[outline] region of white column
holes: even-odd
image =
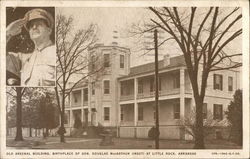
[[[83,105],[83,94],[84,92],[82,88],[81,90],[81,94],[80,92],[81,98],[80,96],[81,102],[81,121],[84,122],[84,116],[83,109],[84,111],[83,107],[84,103]]]
[[[88,103],[87,101],[88,105],[90,117],[90,120],[88,120],[92,123],[94,124],[92,125],[97,125],[92,121],[91,114],[94,113],[91,108],[94,108],[92,104],[91,106],[91,94],[92,96],[91,91],[91,83],[89,79],[87,90],[88,89],[87,93],[88,91]]]
[[[117,91],[117,95],[118,99],[117,97],[118,101],[117,99],[118,106],[117,111],[117,121],[116,125],[119,126],[121,125],[121,115],[120,117],[121,111],[121,105],[118,103],[120,103],[121,93],[121,82],[119,81],[117,81],[117,88],[118,86]]]
[[[137,126],[138,115],[138,111],[137,96],[137,91],[138,90],[137,86],[138,88],[137,83],[138,82],[136,77],[134,80],[134,126]]]
[[[138,106],[137,99],[137,95],[138,85],[137,87],[138,81],[136,77],[134,80],[134,128],[135,126],[134,132],[134,136],[136,139],[137,135],[137,129],[138,115]]]
[[[182,118],[184,117],[185,107],[185,72],[184,68],[181,68],[180,71],[180,117]]]
[[[70,118],[69,123],[69,127],[73,127],[73,110],[69,110],[70,116],[70,117],[69,120]]]
[[[81,108],[81,119],[82,123],[85,122],[84,115],[84,108]]]
[[[83,98],[83,94],[84,92],[82,88],[81,90],[81,99],[80,97],[81,101],[81,107],[83,107],[83,102],[84,102]]]

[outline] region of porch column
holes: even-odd
[[[134,132],[134,136],[136,139],[137,135],[137,129],[138,115],[138,110],[137,95],[137,89],[138,91],[137,86],[137,81],[138,83],[137,78],[135,78],[134,81],[134,129],[135,127]]]
[[[180,117],[183,118],[184,118],[185,106],[185,72],[184,68],[181,68],[180,71]]]
[[[84,115],[83,110],[84,112],[83,105],[83,94],[84,92],[82,88],[81,90],[81,99],[80,97],[81,101],[81,120],[83,124],[84,120]]]
[[[70,114],[69,112],[70,116],[69,120],[70,118],[69,123],[70,128],[73,127],[73,110],[69,110]]]
[[[121,81],[118,80],[117,85],[118,86],[117,89],[118,104],[117,115],[117,120],[115,121],[117,121],[116,125],[119,126],[121,125],[121,115],[120,117],[121,111],[121,105],[118,103],[120,103],[121,95]]]
[[[84,92],[82,88],[81,90],[81,94],[80,92],[81,98],[80,96],[81,102],[81,107],[83,107],[83,94]]]
[[[84,119],[84,108],[81,108],[81,119],[82,123],[85,122]],[[83,125],[82,124],[82,126],[83,126]]]

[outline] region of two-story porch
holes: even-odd
[[[120,80],[120,87],[119,116],[119,137],[125,137],[148,138],[148,132],[155,124],[155,91],[154,74],[152,73],[141,76],[136,76],[132,78],[128,79],[125,78]],[[189,113],[193,105],[191,85],[186,71],[184,67],[179,68],[174,70],[169,70],[161,71],[159,75],[159,110],[160,138],[165,139],[184,139],[185,135],[184,131],[180,125],[181,120]]]
[[[80,126],[83,126],[87,124],[89,119],[88,115],[89,111],[88,104],[88,89],[86,88],[77,88],[79,89],[75,89],[70,93],[69,93],[65,99],[65,122],[64,122],[66,130],[66,135],[70,135],[70,134],[75,126],[76,126],[75,123],[77,122],[83,124]]]

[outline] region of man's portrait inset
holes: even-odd
[[[40,7],[36,8],[26,7],[6,7],[6,23],[7,25],[6,32],[6,81],[7,85],[14,86],[55,86],[56,74],[56,57],[55,36],[54,23],[55,25],[55,11],[54,7]]]

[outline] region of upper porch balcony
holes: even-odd
[[[160,90],[159,92],[159,96],[160,96],[175,95],[180,93],[180,89],[178,87],[177,89],[167,90]],[[137,99],[148,98],[156,97],[155,96],[155,91],[151,92],[140,93],[137,95]]]
[[[148,75],[150,76],[146,76],[127,80],[123,81],[120,82],[120,101],[127,101],[134,100],[134,98],[138,99],[153,98],[155,95],[155,80],[153,75]],[[174,71],[162,73],[159,76],[158,86],[159,88],[159,97],[164,97],[174,95],[179,95],[181,94],[181,90],[184,90],[185,95],[186,94],[191,94],[192,92],[190,81],[185,70],[174,70]]]
[[[172,95],[176,95],[180,94],[180,89],[173,89],[171,90],[160,90],[159,93],[159,97],[162,97]],[[137,94],[137,99],[151,98],[155,97],[155,91],[151,92],[148,92]],[[129,94],[131,95],[124,95],[120,96],[120,101],[125,101],[134,100],[134,94]],[[191,94],[192,92],[192,90],[190,89],[186,89],[185,92],[187,94]]]

